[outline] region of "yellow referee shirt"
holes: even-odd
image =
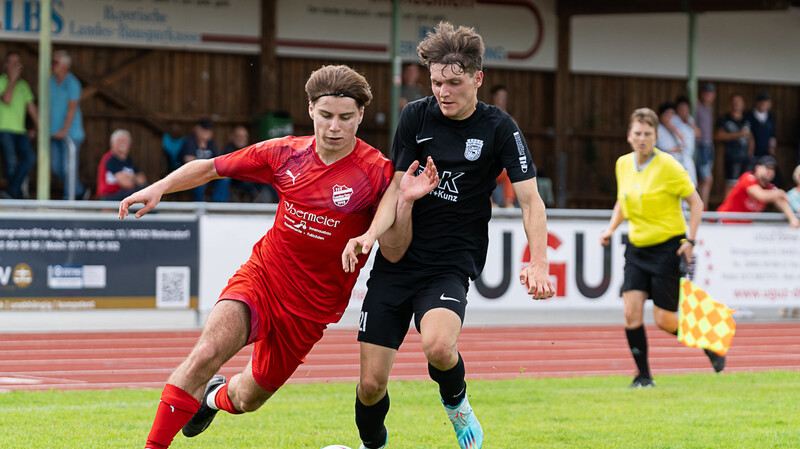
[[[689,196],[696,189],[685,168],[670,154],[654,149],[654,154],[646,164],[637,168],[636,163],[636,153],[632,152],[620,157],[616,164],[616,175],[618,190],[618,198],[623,216],[629,221],[629,240],[634,246],[642,247],[655,245],[686,232],[686,223],[681,207],[681,199]]]

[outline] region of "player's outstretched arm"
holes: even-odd
[[[555,290],[549,277],[547,255],[547,240],[546,213],[544,204],[539,195],[535,177],[528,180],[517,182],[512,184],[516,196],[519,202],[523,218],[523,224],[528,241],[531,255],[531,263],[521,270],[519,278],[522,285],[526,286],[533,299],[548,299],[554,295]]]
[[[432,158],[428,157],[425,168],[419,175],[415,175],[420,164],[415,160],[403,176],[400,186],[399,197],[397,203],[396,216],[393,224],[380,238],[380,249],[383,256],[389,261],[395,263],[402,259],[410,244],[413,232],[412,221],[412,215],[413,203],[426,195],[438,186],[439,178],[436,167]]]
[[[139,202],[145,205],[135,213],[135,218],[140,218],[157,206],[164,194],[185,190],[199,186],[220,177],[217,173],[213,159],[198,159],[185,164],[161,180],[137,192],[122,200],[119,207],[118,219],[124,219],[129,213],[129,207]]]
[[[392,229],[396,219],[399,201],[412,202],[428,193],[438,182],[435,166],[431,159],[426,166],[425,170],[418,176],[414,174],[420,164],[415,161],[406,172],[396,172],[392,182],[383,197],[369,229],[363,235],[350,239],[343,252],[342,257],[343,268],[345,272],[351,272],[355,270],[358,262],[357,255],[368,254],[375,243],[387,230]],[[381,245],[385,244],[381,239]]]

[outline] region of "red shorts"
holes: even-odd
[[[246,303],[251,313],[251,328],[247,344],[253,343],[252,368],[255,381],[266,391],[275,392],[281,387],[304,361],[306,356],[312,348],[322,337],[327,325],[306,319],[293,314],[286,310],[272,292],[257,266],[248,261],[235,273],[221,293],[219,300],[237,300]]]

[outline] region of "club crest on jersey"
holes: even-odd
[[[334,185],[333,189],[332,198],[335,205],[341,207],[347,205],[353,193],[353,189],[348,187],[344,185]]]
[[[476,161],[480,156],[483,144],[483,141],[479,139],[468,139],[466,142],[466,146],[464,154],[465,158],[470,161]]]

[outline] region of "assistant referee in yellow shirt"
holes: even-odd
[[[687,264],[691,259],[697,230],[701,220],[703,203],[686,170],[673,156],[655,148],[657,134],[658,118],[654,111],[646,108],[634,110],[629,122],[627,140],[634,151],[619,158],[616,163],[617,198],[608,228],[601,234],[601,244],[607,247],[614,231],[626,218],[629,222],[629,232],[625,255],[624,278],[622,292],[624,303],[626,335],[638,372],[630,387],[651,387],[655,385],[649,367],[646,335],[643,324],[644,304],[649,297],[654,301],[654,320],[662,330],[677,335],[678,323],[676,313],[678,309],[680,270],[680,257],[685,257]],[[718,372],[724,368],[725,358],[706,350],[714,368]],[[688,230],[681,206],[682,198],[691,206]]]

